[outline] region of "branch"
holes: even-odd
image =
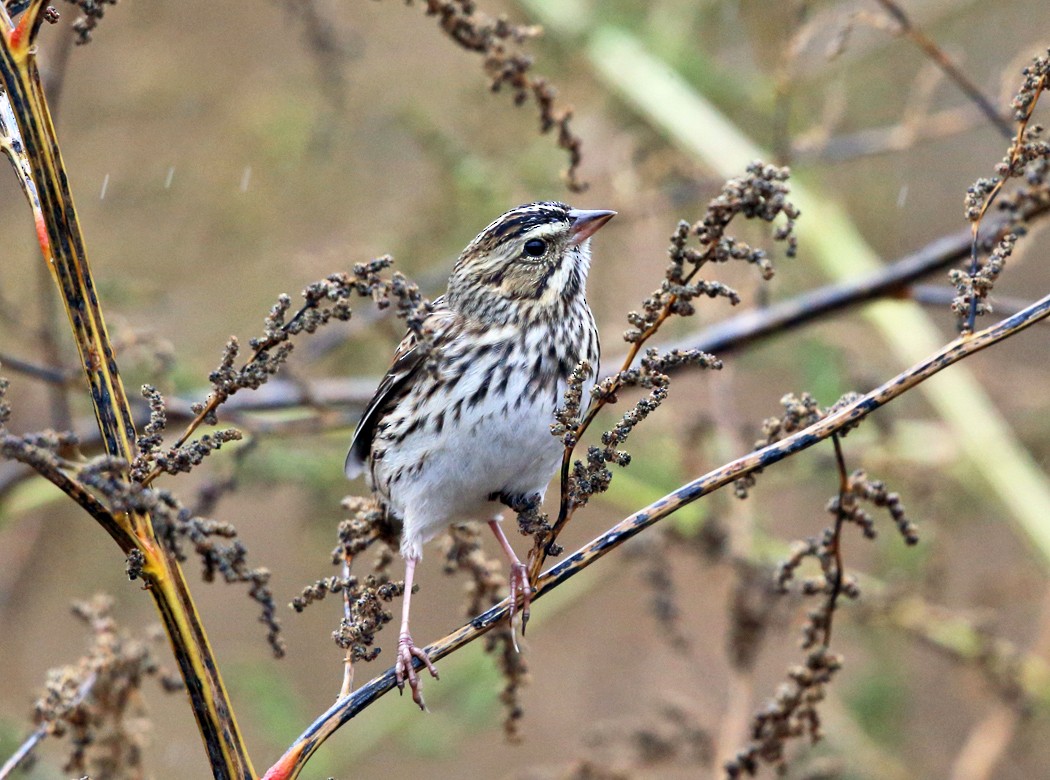
[[[122,522],[78,481],[72,478],[58,468],[51,453],[42,450],[27,443],[23,438],[0,432],[0,452],[4,457],[24,464],[32,470],[28,473],[40,475],[57,487],[80,506],[104,528],[126,554],[136,547],[135,541]]]
[[[938,351],[837,412],[778,442],[737,459],[681,487],[628,517],[538,577],[533,598],[534,602],[634,536],[692,502],[732,483],[742,476],[767,467],[835,435],[944,369],[1037,323],[1050,315],[1050,296],[1046,296],[1017,314],[975,334],[954,340]],[[396,686],[392,667],[349,696],[338,701],[314,722],[264,776],[263,780],[290,780],[297,777],[312,753],[340,727]],[[426,652],[432,661],[437,661],[475,640],[506,619],[509,612],[509,601],[505,600],[457,630],[428,646]]]
[[[426,0],[419,4],[425,6],[426,15],[437,17],[443,32],[453,41],[464,49],[482,55],[484,71],[490,78],[490,91],[497,92],[506,87],[511,91],[515,105],[519,106],[531,99],[539,110],[541,135],[556,131],[557,145],[568,154],[569,163],[562,176],[569,190],[575,193],[584,192],[589,186],[579,178],[579,167],[582,161],[582,142],[571,126],[573,111],[572,107],[556,109],[556,91],[546,78],[532,74],[533,59],[522,51],[523,43],[543,33],[541,27],[510,24],[505,17],[493,18],[478,9],[474,3],[461,0]]]
[[[918,46],[966,96],[974,103],[1003,136],[1009,139],[1013,137],[1013,128],[1008,120],[999,114],[991,102],[969,78],[934,41],[914,25],[898,3],[893,0],[876,0],[886,10],[900,27],[900,32]]]
[[[550,431],[563,440],[563,452],[560,473],[560,502],[556,521],[536,535],[528,566],[529,583],[534,583],[548,555],[557,555],[556,539],[579,507],[583,507],[592,493],[604,491],[605,487],[582,489],[581,461],[573,461],[576,448],[601,409],[616,401],[617,392],[635,382],[654,389],[651,399],[623,418],[624,430],[613,439],[611,430],[602,436],[607,448],[598,473],[610,474],[603,465],[630,457],[617,449],[639,418],[655,409],[666,393],[654,383],[658,375],[662,384],[667,376],[649,366],[653,356],[640,359],[641,373],[632,379],[627,374],[647,343],[669,318],[693,315],[696,299],[723,297],[736,305],[740,299],[735,290],[723,284],[696,277],[707,264],[737,260],[753,265],[766,281],[774,275],[773,266],[765,250],[754,248],[727,232],[735,219],[760,220],[776,227],[771,239],[786,244],[785,255],[793,257],[796,249],[794,226],[799,213],[790,197],[787,169],[770,166],[756,160],[747,165],[743,174],[727,179],[719,194],[709,202],[702,217],[694,223],[680,221],[672,235],[668,255],[670,260],[660,287],[644,300],[640,311],[628,312],[627,319],[631,326],[623,336],[630,345],[619,370],[595,385],[585,413],[581,409],[584,376],[590,369],[583,362],[569,379],[563,407],[555,413],[556,423]],[[696,354],[690,364],[721,369],[721,363],[710,354]],[[600,477],[592,485],[607,484],[608,477]],[[699,248],[688,246],[690,237],[695,237]],[[519,523],[523,523],[521,508],[513,507],[519,514]]]
[[[978,286],[977,281],[981,271],[978,254],[980,229],[982,221],[1010,178],[1023,176],[1029,162],[1037,158],[1047,159],[1048,155],[1046,145],[1040,142],[1029,144],[1042,131],[1037,125],[1032,131],[1032,139],[1027,136],[1028,124],[1050,77],[1050,62],[1045,58],[1036,58],[1039,76],[1034,79],[1035,70],[1025,69],[1026,83],[1015,99],[1017,126],[1016,134],[1012,139],[1006,158],[997,168],[998,176],[993,179],[980,181],[971,187],[966,200],[967,208],[967,218],[971,220],[972,236],[972,248],[969,275],[971,285],[968,306],[963,298],[962,303],[968,309],[963,325],[963,330],[968,333],[974,329],[977,316],[985,311],[980,302],[991,289],[991,278],[985,280],[985,285]],[[1026,96],[1026,102],[1019,102],[1027,89],[1031,78],[1031,92]],[[1032,151],[1035,146],[1040,151]]]
[[[97,422],[107,453],[129,463],[134,457],[136,436],[130,407],[120,376],[93,282],[80,225],[47,101],[42,89],[36,59],[36,37],[47,6],[40,0],[33,0],[14,28],[5,14],[0,14],[0,75],[5,93],[0,99],[6,105],[0,115],[0,134],[33,209],[40,250],[63,299],[90,391]],[[182,571],[172,553],[158,542],[148,514],[116,515],[115,521],[143,558],[142,575],[161,615],[189,693],[216,778],[250,778],[254,773],[214,657]]]
[[[765,156],[762,150],[678,73],[668,68],[635,36],[605,24],[582,5],[573,20],[574,30],[585,31],[585,39],[574,40],[599,78],[623,97],[651,127],[684,153],[722,175],[731,175],[742,163]],[[965,458],[983,478],[1027,540],[1039,549],[1042,566],[1050,565],[1050,529],[1046,524],[1045,507],[1050,505],[1050,484],[1044,471],[1009,428],[990,397],[967,369],[961,368],[938,382],[922,384],[922,391],[958,443]],[[832,278],[847,278],[876,271],[882,261],[837,202],[795,180],[792,197],[802,214],[819,215],[819,219],[802,219],[798,225],[799,241],[815,265]],[[916,305],[880,303],[865,308],[863,314],[885,342],[887,351],[905,365],[913,364],[940,348],[944,335]],[[533,7],[552,31],[565,30],[559,16],[538,0],[526,0]]]
[[[971,230],[966,229],[936,239],[920,249],[872,273],[843,282],[828,284],[766,307],[745,311],[716,324],[705,327],[703,331],[660,346],[664,349],[691,348],[722,354],[745,347],[756,341],[803,326],[844,311],[856,305],[888,297],[906,297],[907,288],[919,279],[969,256],[972,238]],[[1004,221],[997,226],[996,237],[1008,229]],[[1048,205],[1037,214],[1043,216],[1050,212]]]

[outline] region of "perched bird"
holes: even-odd
[[[424,706],[413,658],[418,658],[435,678],[438,674],[424,651],[416,647],[408,630],[414,568],[422,555],[423,545],[453,523],[471,520],[488,522],[510,563],[511,618],[519,598],[527,614],[531,592],[526,571],[500,527],[502,500],[542,496],[561,462],[562,444],[550,432],[554,410],[561,404],[568,377],[583,359],[593,371],[583,389],[585,405],[600,361],[598,333],[584,293],[590,262],[590,237],[616,214],[606,210],[577,210],[558,202],[538,202],[515,207],[491,223],[461,253],[450,277],[446,294],[434,301],[434,309],[423,324],[431,348],[423,349],[411,331],[398,346],[392,365],[358,423],[344,467],[351,480],[363,472],[388,513],[402,521],[401,553],[406,562],[403,614],[395,670],[399,688],[403,691],[406,675],[416,704]]]

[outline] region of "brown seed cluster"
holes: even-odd
[[[906,515],[899,494],[888,491],[884,483],[872,479],[861,469],[847,475],[840,440],[852,427],[832,436],[840,473],[840,489],[825,507],[835,520],[821,534],[792,543],[790,555],[778,565],[772,579],[776,593],[789,593],[792,583],[798,582],[797,590],[803,597],[817,597],[818,603],[807,611],[801,634],[801,649],[808,651],[803,664],[789,669],[787,680],[752,719],[749,744],[724,766],[728,777],[754,776],[762,763],[782,771],[786,769],[785,751],[788,740],[804,737],[816,742],[821,736],[821,721],[818,706],[825,696],[825,686],[842,665],[842,658],[831,651],[832,628],[840,596],[855,600],[861,595],[856,579],[844,571],[842,531],[848,523],[857,526],[866,539],[876,537],[875,520],[862,504],[886,509],[907,545],[918,543],[917,529]],[[765,420],[755,449],[765,447],[815,423],[857,400],[856,393],[847,394],[825,411],[810,393],[786,394],[781,400],[785,413]],[[736,483],[737,495],[744,498],[756,482],[752,479]],[[815,561],[819,572],[814,576],[798,576],[806,561]],[[754,614],[759,631],[766,625],[768,614]]]
[[[236,529],[230,524],[197,516],[184,506],[171,491],[149,487],[128,479],[127,463],[117,458],[99,456],[82,465],[77,472],[77,481],[103,498],[110,511],[119,514],[148,514],[152,517],[155,534],[174,554],[179,562],[188,559],[183,547],[188,543],[202,562],[202,579],[209,583],[219,576],[227,583],[244,583],[248,585],[250,598],[258,603],[261,609],[260,620],[268,629],[267,638],[275,657],[284,656],[284,645],[273,596],[269,586],[270,572],[264,568],[252,568],[247,563],[247,550],[237,537]],[[142,559],[136,557],[128,561],[128,575],[141,576]]]
[[[754,442],[754,449],[761,449],[817,422],[826,415],[812,395],[804,392],[800,397],[790,393],[783,396],[780,402],[784,408],[784,413],[779,417],[766,418],[762,424],[762,437]],[[746,499],[754,486],[762,469],[758,469],[739,479],[734,482],[734,491],[737,498]]]
[[[585,505],[592,495],[607,490],[613,475],[608,464],[627,465],[631,455],[621,448],[634,427],[651,413],[666,399],[669,385],[668,371],[688,365],[717,369],[723,365],[716,357],[698,350],[644,351],[635,367],[634,362],[647,342],[671,316],[690,316],[695,312],[694,301],[699,297],[723,297],[736,304],[740,296],[725,284],[696,278],[701,269],[710,262],[743,261],[754,265],[767,280],[774,270],[766,252],[728,235],[728,227],[737,216],[772,223],[782,220],[773,232],[773,240],[786,243],[786,255],[795,255],[794,223],[800,212],[789,199],[788,170],[756,161],[748,166],[744,175],[727,181],[718,196],[709,203],[703,218],[693,224],[681,220],[672,236],[664,282],[643,303],[641,311],[628,312],[629,327],[623,338],[631,347],[620,371],[598,382],[592,391],[592,401],[585,415],[581,415],[583,386],[587,366],[579,366],[570,378],[561,409],[556,411],[552,434],[561,438],[565,450],[561,480],[561,499],[558,517],[553,526],[534,514],[518,518],[524,532],[538,528],[529,575],[535,577],[545,556],[561,552],[555,538],[577,509]],[[601,436],[601,446],[589,446],[585,459],[572,460],[573,452],[599,410],[616,401],[619,390],[634,385],[650,391]],[[693,237],[700,247],[688,246]]]
[[[67,772],[96,777],[144,777],[143,750],[149,726],[141,691],[143,681],[151,676],[160,680],[165,690],[180,690],[180,680],[160,668],[153,654],[153,644],[160,639],[159,633],[148,640],[119,627],[111,615],[113,603],[109,597],[98,595],[88,601],[75,604],[72,612],[91,632],[91,647],[75,664],[52,669],[48,673],[43,693],[35,704],[33,718],[38,735],[60,738],[69,737],[71,747],[63,770]]]
[[[115,6],[119,0],[65,0],[79,10],[81,14],[73,21],[73,29],[76,35],[75,42],[79,45],[84,45],[91,42],[93,33],[103,17],[107,6]]]
[[[1023,71],[1022,84],[1012,103],[1018,128],[1007,154],[996,167],[995,176],[980,178],[968,189],[965,198],[965,216],[973,225],[974,240],[968,270],[954,269],[949,272],[949,279],[958,292],[951,305],[952,311],[959,317],[961,328],[965,333],[974,330],[976,317],[993,311],[988,298],[1008,259],[1013,253],[1018,238],[1026,232],[1024,225],[1027,215],[1050,205],[1050,144],[1044,138],[1044,127],[1030,124],[1033,112],[1050,79],[1050,50],[1047,55],[1037,57]],[[998,208],[1009,216],[1011,230],[991,247],[989,257],[982,263],[978,256],[983,248],[979,240],[979,227],[988,210],[998,200]],[[1010,180],[1018,182],[1014,192],[1003,196],[1004,185]]]
[[[582,161],[582,141],[571,128],[572,108],[556,108],[556,90],[546,79],[532,74],[533,58],[520,50],[523,44],[542,33],[541,27],[512,24],[505,16],[493,18],[480,11],[473,0],[425,0],[426,14],[439,18],[441,28],[452,40],[465,49],[483,55],[483,66],[493,92],[498,92],[506,88],[511,91],[515,105],[523,105],[531,98],[539,110],[541,134],[557,130],[557,145],[569,154],[569,165],[563,174],[567,187],[574,192],[584,192],[588,187],[579,177],[579,167]]]
[[[387,605],[404,593],[404,581],[391,581],[387,570],[393,561],[400,529],[392,527],[389,515],[382,510],[374,498],[347,497],[342,504],[350,515],[339,524],[337,545],[332,552],[332,563],[343,567],[343,575],[320,579],[305,587],[289,605],[298,613],[330,594],[343,594],[344,612],[339,627],[331,634],[337,645],[348,652],[350,661],[371,661],[380,655],[380,649],[375,647],[377,633],[394,618]],[[360,577],[349,574],[353,560],[377,541],[382,542],[370,574]]]
[[[698,271],[709,262],[722,263],[736,260],[755,265],[764,280],[771,278],[775,272],[768,253],[728,234],[729,225],[737,216],[772,223],[781,218],[784,222],[773,231],[773,240],[786,243],[786,255],[793,258],[798,248],[793,226],[800,213],[789,199],[788,170],[756,161],[749,165],[744,176],[728,180],[719,195],[710,202],[702,219],[692,224],[681,220],[672,236],[668,252],[670,261],[667,267],[663,284],[643,302],[643,310],[628,313],[630,328],[623,337],[629,343],[644,342],[669,315],[689,316],[695,311],[692,301],[698,297],[725,297],[735,305],[740,299],[735,290],[721,283],[696,278]],[[699,248],[688,246],[691,237],[695,237]]]
[[[821,648],[807,656],[805,664],[792,667],[788,673],[788,681],[780,686],[776,694],[754,717],[751,728],[751,745],[725,764],[726,777],[732,779],[756,775],[761,763],[773,766],[779,774],[787,770],[785,747],[790,740],[804,737],[814,742],[822,738],[822,726],[818,705],[825,699],[827,685],[842,665],[842,657]]]
[[[503,564],[486,556],[481,545],[479,529],[475,526],[453,526],[447,536],[445,552],[445,573],[450,574],[461,572],[467,574],[465,615],[469,618],[475,617],[505,598],[509,591]],[[503,677],[503,688],[499,697],[505,708],[504,731],[509,741],[520,742],[520,727],[524,712],[520,697],[522,689],[528,682],[528,665],[525,657],[517,648],[512,624],[504,621],[488,632],[484,639],[486,652],[492,654]]]

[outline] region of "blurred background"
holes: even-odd
[[[638,73],[634,63],[602,61],[602,42],[627,40],[724,113],[735,133],[762,147],[843,216],[886,263],[964,228],[963,195],[975,178],[991,175],[1009,142],[912,41],[897,34],[880,2],[485,0],[483,12],[547,30],[525,47],[573,111],[587,193],[569,193],[560,178],[567,155],[538,130],[537,108],[491,92],[479,57],[451,43],[421,2],[130,0],[108,9],[90,44],[70,50],[54,111],[101,298],[129,394],[148,380],[178,399],[201,400],[228,336],[256,336],[276,296],[386,252],[431,296],[439,295],[459,250],[492,219],[519,202],[551,198],[620,213],[596,238],[589,294],[609,357],[621,354],[626,317],[662,279],[668,238],[679,219],[697,220],[725,179],[660,120],[623,96]],[[785,557],[789,542],[821,533],[839,481],[828,444],[767,471],[745,503],[722,491],[593,566],[535,606],[524,648],[531,670],[519,745],[504,739],[499,675],[479,642],[439,664],[442,680],[425,682],[430,715],[388,695],[321,748],[303,777],[718,777],[720,763],[747,744],[746,722],[803,656],[797,642],[807,604],[743,577],[733,557],[766,567]],[[846,533],[847,567],[875,578],[871,596],[839,610],[833,647],[846,661],[822,706],[825,740],[791,745],[789,777],[1032,779],[1050,766],[1046,664],[1050,662],[1048,563],[1028,542],[981,462],[968,457],[940,412],[916,391],[877,414],[845,442],[848,462],[898,490],[923,539],[908,549],[884,515],[874,542]],[[257,768],[261,772],[339,693],[342,654],[329,639],[342,611],[334,598],[297,615],[284,606],[306,584],[339,571],[329,561],[344,494],[366,490],[341,474],[355,412],[349,403],[268,415],[286,433],[259,437],[250,450],[218,452],[192,475],[167,484],[189,502],[204,483],[236,476],[238,489],[221,500],[213,516],[236,525],[254,564],[269,567],[290,652],[275,662],[243,588],[200,584],[195,591]],[[570,551],[671,489],[748,450],[786,392],[811,392],[826,407],[848,390],[866,391],[908,366],[858,309],[728,354],[722,373],[676,376],[669,401],[633,435],[634,463],[571,524],[562,540]],[[116,598],[115,618],[137,630],[156,622],[152,604],[126,576],[120,550],[80,511],[33,480],[5,491],[0,508],[0,755],[7,757],[27,732],[32,706],[48,668],[75,661],[88,641],[68,605],[102,590]],[[1005,115],[1022,67],[1050,44],[1050,8],[1044,0],[905,0],[905,12]],[[0,176],[0,235],[4,236],[0,354],[42,364],[41,323],[54,320],[61,360],[77,365],[53,285],[43,272],[28,211],[13,175]],[[1029,455],[1044,482],[1049,451],[1047,329],[1042,325],[964,363],[1007,422],[1011,445]],[[402,325],[362,304],[360,321],[334,325],[298,346],[285,375],[300,383],[351,378],[367,396],[388,362]],[[204,777],[209,771],[185,697],[144,685],[149,719],[145,765],[152,777]],[[829,281],[829,267],[804,238],[794,260],[772,249],[777,276],[765,285],[750,268],[720,267],[710,273],[741,291],[745,308],[784,299]],[[412,632],[423,643],[461,625],[464,580],[444,576],[436,543],[423,559]],[[1036,228],[1019,246],[995,292],[1004,301],[1037,299],[1050,289],[1045,233]],[[47,385],[7,368],[15,432],[54,427],[65,412]],[[968,664],[929,637],[929,613],[948,623],[960,617],[984,638]],[[696,318],[670,323],[660,340],[684,338],[734,313],[723,300],[701,303]],[[44,79],[50,79],[76,9],[62,5],[63,21],[42,31],[40,46]],[[757,614],[748,670],[732,664],[742,611]],[[48,740],[30,777],[61,777],[63,746]],[[74,375],[67,412],[80,432],[91,431],[90,407]],[[882,612],[915,596],[931,610],[915,624]],[[955,336],[955,320],[944,304],[924,311],[945,342]],[[386,669],[397,635],[389,628],[379,660],[356,670],[360,682]],[[765,232],[747,227],[740,238],[772,246]],[[1021,668],[1043,686],[1011,685]],[[841,277],[851,276],[850,249],[842,248]],[[831,217],[804,212],[814,231]]]

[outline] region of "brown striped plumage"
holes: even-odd
[[[467,246],[456,263],[445,295],[438,299],[423,327],[432,335],[430,353],[424,354],[412,333],[403,340],[387,373],[357,427],[346,462],[346,474],[352,478],[363,472],[388,511],[403,521],[401,551],[406,560],[406,590],[397,665],[399,686],[407,674],[416,702],[423,706],[412,658],[417,657],[437,676],[425,654],[414,646],[407,628],[413,573],[424,543],[456,521],[488,520],[511,564],[511,594],[527,611],[529,590],[524,570],[499,527],[501,497],[542,495],[560,463],[561,443],[549,433],[555,408],[560,404],[569,375],[582,359],[598,371],[599,347],[596,327],[584,294],[590,258],[589,239],[615,212],[574,210],[561,203],[543,202],[516,207],[493,222]]]

